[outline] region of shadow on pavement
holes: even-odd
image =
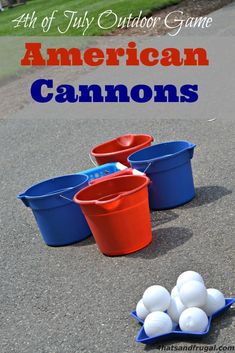
[[[92,245],[96,244],[93,236],[91,234],[91,236],[84,240],[73,244],[70,246],[75,247],[80,247]]]
[[[128,255],[131,257],[136,258],[153,259],[165,255],[169,251],[184,244],[186,242],[193,236],[193,232],[190,229],[182,227],[170,227],[166,228],[158,229],[153,231],[153,240],[151,244],[147,247],[142,250],[135,253]]]
[[[209,186],[205,186],[196,188],[196,196],[192,201],[188,203],[181,207],[184,209],[202,206],[208,204],[212,203],[218,200],[223,197],[232,193],[232,191],[222,186],[218,186],[213,185]]]
[[[176,219],[180,216],[171,210],[162,210],[160,211],[151,211],[151,220],[152,226],[153,228],[160,225],[167,223]]]
[[[234,310],[230,308],[227,312],[225,312],[216,318],[212,320],[211,328],[209,334],[202,339],[202,342],[205,344],[215,344],[217,341],[217,337],[220,335],[220,331],[223,331],[225,328],[230,327],[231,329],[231,336],[232,334],[232,328],[233,320],[235,313],[235,311]]]

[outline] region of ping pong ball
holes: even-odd
[[[171,297],[174,298],[178,296],[179,296],[179,292],[177,286],[173,287],[173,288],[171,292]]]
[[[137,304],[136,308],[136,312],[138,317],[143,320],[145,320],[145,319],[149,313],[149,312],[146,308],[143,303],[143,302],[142,298]]]
[[[204,284],[204,282],[202,276],[198,273],[194,271],[187,271],[185,272],[184,272],[178,277],[177,282],[177,287],[179,291],[184,283],[191,281],[198,281]]]
[[[172,321],[176,322],[177,323],[179,322],[179,318],[181,314],[186,308],[182,303],[179,297],[174,297],[176,298],[172,298],[171,301],[170,305],[167,311],[168,315],[171,317]]]
[[[163,311],[167,310],[170,304],[171,297],[168,291],[163,287],[158,285],[154,285],[146,289],[143,295],[143,303],[146,308],[151,312],[156,311]]]
[[[206,313],[209,317],[210,316],[220,309],[225,306],[225,299],[223,294],[218,290],[213,288],[209,288],[208,290],[207,288],[207,298],[206,303],[202,308]]]
[[[173,326],[171,318],[165,313],[161,311],[157,311],[150,313],[146,318],[144,322],[144,328],[145,332],[148,337],[151,337],[168,333],[172,331]]]
[[[206,314],[202,309],[194,307],[192,307],[183,311],[179,319],[179,323],[180,329],[183,331],[198,332],[204,332],[206,329],[208,325],[208,318]]]
[[[189,281],[182,285],[180,291],[179,290],[180,295],[180,299],[185,306],[188,307],[201,307],[205,305],[206,304],[207,296],[207,292],[206,288],[203,283],[196,281]]]

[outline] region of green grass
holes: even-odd
[[[63,14],[64,10],[78,11],[78,16],[82,16],[87,10],[89,18],[94,16],[97,20],[98,15],[104,11],[110,9],[120,17],[125,17],[132,13],[132,17],[137,16],[142,9],[144,15],[149,15],[155,10],[180,2],[180,0],[28,0],[25,5],[20,6],[0,12],[0,36],[1,40],[0,59],[0,80],[21,75],[26,69],[20,66],[15,54],[17,51],[18,55],[22,50],[22,57],[25,50],[23,44],[24,40],[23,36],[44,36],[47,46],[51,43],[51,46],[59,46],[58,41],[62,40],[58,32],[57,25],[64,28],[67,22]],[[12,20],[24,14],[31,13],[35,11],[38,19],[34,29],[21,27],[13,28]],[[39,25],[44,17],[49,16],[53,10],[59,10],[56,20],[51,29],[48,33],[44,33]],[[85,34],[87,36],[94,36],[105,35],[108,31],[103,30],[98,27],[95,20],[93,24]],[[65,34],[68,36],[80,36],[80,39],[76,39],[78,47],[83,47],[88,38],[82,41],[82,30],[72,29]],[[69,39],[67,36],[65,48],[70,46]],[[110,20],[106,20],[105,25],[110,24]],[[39,40],[43,43],[43,37]],[[15,36],[18,36],[17,42]],[[74,40],[71,46],[74,46]]]
[[[6,9],[4,12],[0,13],[0,36],[6,36],[10,35],[19,36],[39,36],[43,35],[52,36],[56,36],[60,35],[57,30],[57,26],[64,28],[68,20],[63,16],[63,12],[67,10],[78,11],[78,16],[82,16],[87,11],[90,18],[93,16],[97,19],[98,15],[105,10],[111,9],[119,16],[128,16],[131,12],[133,16],[137,16],[142,9],[144,15],[152,14],[152,11],[180,2],[180,0],[46,0],[28,0],[26,4],[12,9]],[[12,20],[26,13],[31,13],[36,10],[36,15],[38,18],[34,29],[21,27],[13,28]],[[57,17],[50,30],[48,33],[43,33],[40,24],[43,18],[50,15],[53,10],[58,10]],[[108,32],[99,28],[96,21],[94,21],[90,29],[84,35],[94,36],[103,35]],[[65,35],[73,36],[82,35],[82,29],[70,29]],[[105,25],[112,23],[108,17],[105,21]],[[113,31],[116,28],[112,28]]]

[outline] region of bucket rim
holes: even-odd
[[[150,179],[145,175],[124,175],[113,178],[114,182],[118,182],[118,180],[126,178],[139,178],[145,179],[145,182],[141,185],[129,191],[125,191],[119,194],[117,197],[103,201],[100,201],[96,199],[88,200],[81,200],[77,197],[80,192],[84,192],[84,190],[90,189],[96,187],[98,185],[110,182],[111,179],[105,180],[100,182],[96,184],[89,185],[82,190],[79,191],[74,195],[73,200],[76,203],[80,205],[89,205],[93,204],[98,205],[107,204],[118,200],[125,196],[127,196],[139,191],[150,184]]]
[[[97,157],[110,156],[117,155],[125,151],[130,151],[136,148],[138,146],[131,147],[124,150],[117,151],[113,152],[99,153],[94,152],[95,149],[105,144],[111,143],[112,142],[124,136],[130,135],[135,136],[144,136],[149,138],[144,142],[138,145],[140,147],[148,142],[152,142],[154,141],[154,137],[152,135],[146,134],[124,134],[112,139],[108,140],[92,148],[91,152],[92,156]]]
[[[154,163],[155,161],[166,160],[176,156],[186,151],[187,150],[194,149],[197,145],[186,140],[176,140],[172,141],[168,141],[160,143],[155,144],[151,146],[149,146],[135,152],[129,156],[128,157],[128,161],[131,165],[131,163],[140,164],[150,164],[151,162]],[[181,143],[181,142],[189,144],[187,145],[189,146],[173,154],[157,157],[157,156],[153,158],[136,161],[131,160],[131,157],[136,153],[142,152],[143,151],[147,149],[153,148],[160,145],[164,145],[176,143]]]
[[[85,183],[89,180],[89,176],[83,173],[75,173],[71,174],[67,174],[46,179],[34,184],[28,188],[23,192],[18,194],[17,197],[18,199],[22,199],[24,198],[28,200],[43,199],[55,196],[56,195],[58,195],[64,192],[70,191]],[[84,181],[81,182],[74,186],[65,188],[60,190],[37,196],[33,196],[27,195],[27,192],[34,187],[35,187],[43,183],[53,180],[65,177],[69,177],[71,176],[80,176],[85,177]]]

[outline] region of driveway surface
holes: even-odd
[[[1,206],[0,211],[1,257],[1,352],[30,353],[61,353],[90,352],[94,353],[141,352],[145,350],[144,346],[136,344],[134,340],[140,326],[128,316],[145,289],[151,284],[161,284],[170,289],[174,286],[177,276],[182,272],[189,269],[197,270],[204,276],[207,286],[219,288],[228,297],[233,296],[234,268],[234,223],[233,162],[234,154],[232,149],[234,124],[230,122],[214,121],[162,119],[147,120],[144,125],[144,132],[156,136],[158,141],[173,139],[187,139],[197,144],[193,161],[194,174],[197,196],[191,203],[177,209],[152,213],[153,241],[149,247],[132,255],[111,258],[103,256],[98,250],[92,238],[75,245],[58,248],[50,248],[43,243],[31,212],[20,201],[16,200],[16,195],[35,182],[49,177],[86,169],[91,166],[88,156],[89,149],[98,142],[129,131],[136,133],[143,132],[143,121],[137,119],[112,121],[112,127],[109,120],[58,119],[51,115],[47,120],[35,116],[30,119],[18,119],[14,117],[0,121],[0,160]],[[198,344],[233,345],[234,329],[232,322],[234,312],[230,311],[214,321],[210,335]]]
[[[226,118],[209,121],[211,116],[192,119],[176,119],[169,115],[144,119],[144,108],[140,115],[125,117],[125,110],[121,108],[118,120],[103,118],[98,109],[95,119],[76,114],[65,106],[59,110],[34,104],[0,121],[0,205],[0,259],[1,290],[0,295],[0,349],[1,353],[132,353],[159,350],[159,346],[146,347],[134,342],[139,326],[129,315],[146,288],[153,284],[159,284],[171,289],[180,273],[189,269],[201,272],[208,287],[218,288],[228,297],[234,296],[234,151],[234,132],[235,124],[231,114]],[[88,154],[92,146],[107,139],[127,132],[152,134],[158,142],[177,139],[185,139],[198,144],[192,162],[197,196],[191,203],[173,210],[152,212],[153,242],[146,249],[124,257],[105,257],[98,250],[92,237],[80,243],[66,247],[50,248],[43,243],[31,212],[16,198],[17,194],[33,183],[53,176],[76,172],[92,167]],[[227,313],[214,320],[210,334],[201,341],[186,342],[167,342],[168,349],[173,344],[177,346],[196,344],[205,348],[209,345],[234,345],[234,310],[230,309]]]

